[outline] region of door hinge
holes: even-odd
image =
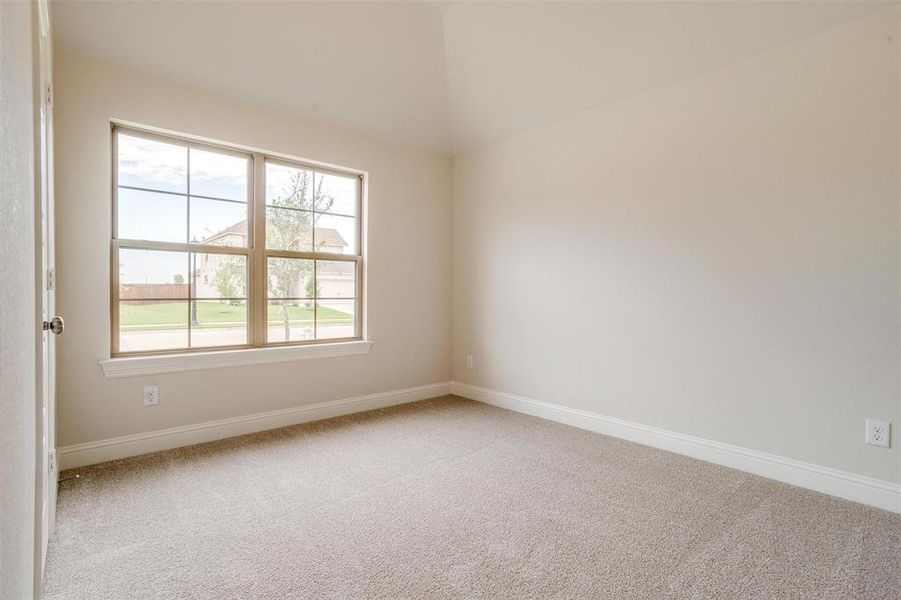
[[[56,450],[50,450],[48,458],[48,472],[52,474],[55,470],[56,460]]]
[[[45,100],[47,105],[52,105],[52,85],[48,83],[45,89]]]
[[[55,268],[47,268],[47,290],[55,290]]]

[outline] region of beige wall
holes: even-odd
[[[892,481],[900,481],[901,413],[899,390],[899,36],[896,11],[846,26],[685,82],[468,151],[454,161],[453,377],[468,383]],[[888,419],[896,425],[893,450],[863,444],[865,417]],[[465,369],[465,354],[475,355],[475,369]]]
[[[34,592],[36,437],[36,335],[35,240],[34,143],[33,114],[34,106],[32,28],[32,7],[30,3],[0,3],[0,157],[0,194],[3,216],[0,220],[0,600],[32,598]]]
[[[60,51],[55,58],[56,120],[58,311],[68,319],[66,334],[58,340],[59,446],[442,381],[449,379],[450,293],[450,210],[451,161],[447,158],[254,107]],[[368,330],[375,343],[368,355],[114,380],[105,380],[98,363],[109,356],[110,118],[125,120],[369,171]],[[141,388],[150,381],[160,384],[160,406],[144,408]]]

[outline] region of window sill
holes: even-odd
[[[373,342],[367,340],[357,341],[291,346],[286,346],[173,354],[149,356],[120,357],[99,361],[106,378],[117,378],[197,370],[242,366],[354,355],[368,353]]]

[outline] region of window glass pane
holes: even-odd
[[[314,300],[270,300],[268,304],[267,323],[267,342],[279,342],[313,340],[314,336]]]
[[[119,352],[144,352],[149,351],[188,348],[188,327],[189,309],[187,301],[169,301],[121,301],[119,305]]]
[[[242,201],[246,202],[248,195],[248,158],[195,148],[190,148],[190,191],[192,195],[200,195]]]
[[[242,255],[203,253],[190,253],[190,268],[194,285],[193,298],[235,299],[247,297],[247,257]]]
[[[266,245],[268,249],[304,251],[312,251],[312,230],[311,226],[313,213],[306,211],[278,208],[266,207]]]
[[[185,243],[187,234],[187,202],[184,196],[132,190],[127,188],[118,188],[117,220],[117,238],[124,239],[174,242]]]
[[[316,322],[316,339],[350,338],[355,336],[355,300],[324,300],[317,301]]]
[[[359,177],[347,177],[328,174],[320,174],[315,174],[316,206],[317,211],[353,216],[357,216],[357,188],[359,181]]]
[[[117,135],[118,158],[118,185],[124,185],[162,191],[186,193],[187,173],[187,147],[130,135],[120,132]]]
[[[121,249],[119,253],[119,278],[120,290],[119,295],[121,300],[138,299],[171,299],[188,297],[188,254],[184,252],[177,252],[133,249]]]
[[[319,213],[315,214],[315,251],[339,254],[348,254],[352,255],[356,253],[356,219],[347,217]]]
[[[248,325],[246,300],[196,300],[191,302],[191,347],[201,347],[239,345],[244,345],[248,343]]]
[[[266,204],[289,207],[305,210],[312,210],[312,203],[313,173],[310,171],[278,164],[267,162],[265,178]]]
[[[317,298],[354,298],[356,294],[356,263],[351,261],[328,261],[316,260]]]
[[[270,257],[267,261],[268,293],[269,298],[310,298],[314,297],[313,280],[314,260]]]
[[[248,204],[197,198],[191,197],[190,202],[190,242],[212,245],[247,247],[247,216]]]

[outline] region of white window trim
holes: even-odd
[[[299,360],[329,358],[362,354],[368,353],[373,343],[370,339],[345,342],[247,348],[232,350],[221,350],[206,352],[190,352],[113,358],[99,361],[106,378],[118,378],[161,374],[177,372],[295,361]]]

